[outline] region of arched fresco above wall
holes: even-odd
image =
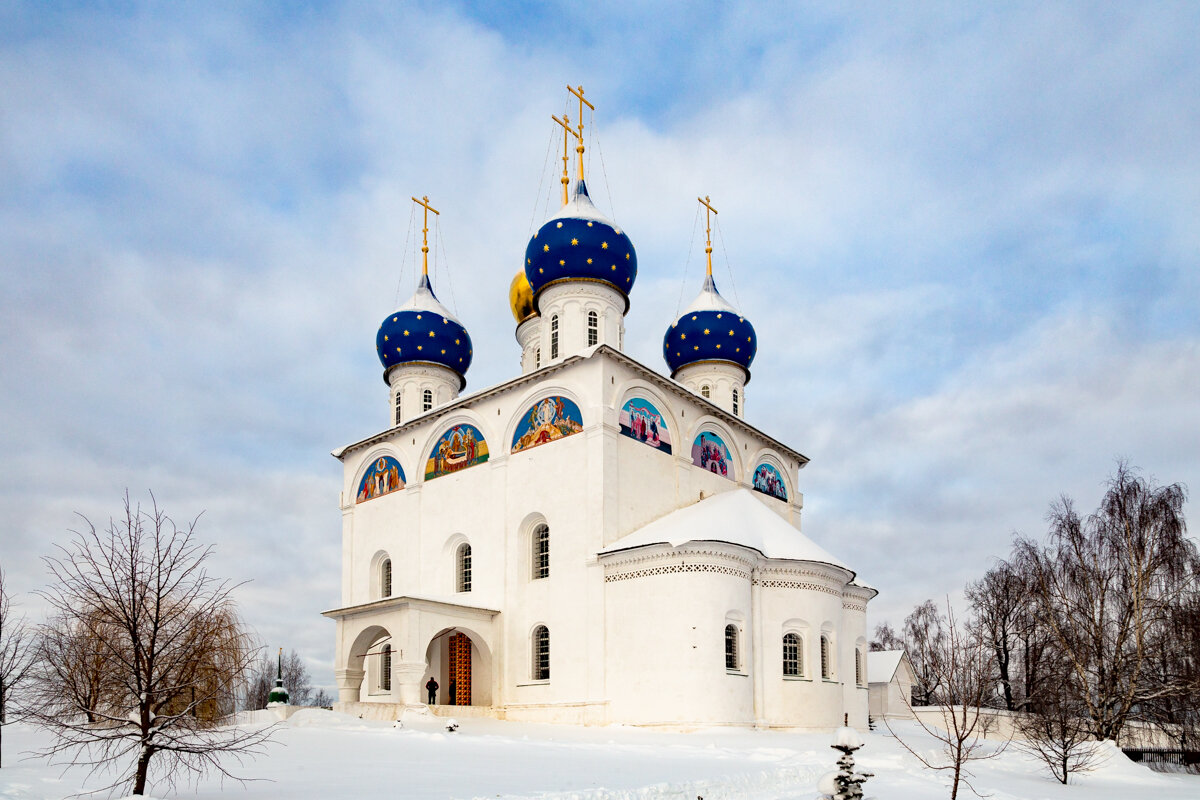
[[[583,428],[581,412],[577,404],[567,398],[560,396],[551,396],[534,403],[527,411],[515,430],[510,452],[515,453],[545,444],[581,432]]]
[[[755,468],[753,476],[753,489],[786,502],[788,498],[786,485],[781,474],[775,466],[769,463],[763,462]]]
[[[425,479],[428,480],[486,462],[489,456],[488,446],[483,435],[475,426],[464,423],[450,428],[437,440],[428,458],[425,471]]]
[[[732,473],[732,461],[728,447],[720,436],[710,431],[706,431],[699,434],[694,441],[692,447],[692,460],[695,465],[714,473],[731,479],[735,477]]]
[[[403,469],[397,460],[390,456],[379,456],[368,468],[360,482],[356,496],[356,502],[363,502],[405,488],[406,481]]]
[[[646,399],[639,397],[634,397],[624,404],[620,412],[619,423],[622,434],[669,454],[673,451],[669,429],[657,407]]]

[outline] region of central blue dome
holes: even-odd
[[[627,235],[598,211],[590,199],[584,180],[576,183],[575,197],[536,231],[526,249],[525,274],[533,290],[535,306],[539,295],[547,286],[568,281],[594,281],[608,284],[622,293],[628,310],[628,295],[636,278],[637,270],[636,252]]]
[[[383,321],[377,334],[377,354],[385,370],[384,377],[386,383],[388,370],[396,365],[408,363],[429,363],[447,367],[459,375],[461,388],[466,386],[465,374],[471,363],[473,352],[471,339],[462,324],[436,299],[427,275],[423,275],[417,290],[411,298]]]
[[[757,348],[756,334],[750,322],[738,313],[734,307],[720,295],[711,276],[708,276],[700,294],[667,331],[663,343],[663,354],[673,376],[682,368],[691,364],[708,361],[728,362],[740,367],[746,372],[746,383],[750,378],[749,367],[755,356]]]

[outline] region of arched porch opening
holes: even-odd
[[[459,705],[492,706],[492,655],[483,637],[475,631],[461,626],[455,626],[442,629],[431,638],[426,648],[426,672],[421,681],[423,699],[427,699],[424,687],[430,676],[439,684],[436,697],[436,705]]]
[[[394,702],[397,687],[392,670],[396,661],[396,647],[388,630],[384,626],[374,625],[366,628],[357,635],[349,650],[346,663],[338,671],[339,700],[343,702]]]

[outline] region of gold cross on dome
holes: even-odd
[[[564,141],[562,161],[563,161],[563,172],[561,180],[563,195],[563,202],[565,206],[569,200],[568,191],[569,178],[568,175],[568,135],[579,137],[579,134],[571,128],[568,115],[565,114],[561,120],[556,116],[552,115],[552,119],[564,128]]]
[[[711,255],[712,251],[711,240],[711,216],[719,213],[711,204],[710,197],[706,195],[704,198],[697,198],[699,203],[706,208],[706,240],[707,276],[712,277],[712,259]]]
[[[431,210],[435,215],[440,215],[440,212],[432,207],[427,196],[423,196],[422,200],[412,197],[412,201],[418,205],[422,206],[424,210],[423,235],[423,243],[422,247],[423,259],[423,275],[428,276],[428,251],[429,251],[427,239],[428,227],[428,214]]]
[[[566,89],[579,100],[579,116],[577,120],[578,127],[576,152],[577,154],[577,173],[578,179],[582,181],[584,177],[583,166],[584,141],[583,136],[584,125],[583,124],[583,107],[585,105],[594,112],[595,106],[584,97],[584,90],[582,86],[574,87],[568,85]]]

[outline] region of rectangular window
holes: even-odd
[[[384,691],[390,691],[392,687],[392,662],[391,645],[383,645],[380,661],[380,689]]]
[[[559,319],[557,315],[551,317],[551,359],[557,359],[559,352]]]
[[[400,392],[397,392],[395,399],[395,425],[400,425],[402,421],[402,396]]]
[[[598,317],[595,311],[588,312],[588,323],[587,340],[589,346],[597,345],[598,339]]]
[[[727,671],[736,671],[738,668],[738,632],[735,625],[730,624],[725,627],[725,664]]]
[[[548,629],[544,626],[539,626],[535,631],[533,645],[533,665],[532,676],[534,680],[549,680],[550,676],[549,637]]]
[[[828,679],[832,678],[831,669],[829,647],[829,641],[825,636],[821,636],[820,643],[821,675],[823,679]]]
[[[800,640],[798,634],[786,634],[783,640],[783,675],[787,676],[798,677],[802,676],[800,657]]]

